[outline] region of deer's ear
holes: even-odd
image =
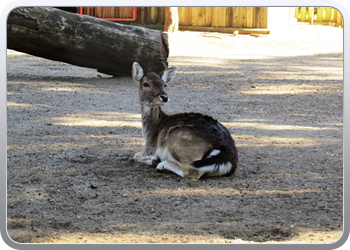
[[[173,79],[175,76],[177,72],[178,68],[179,67],[175,66],[170,68],[169,68],[164,71],[161,75],[162,80],[166,83],[168,83],[173,80]]]
[[[139,82],[143,76],[144,73],[142,67],[136,62],[134,62],[132,68],[132,75],[133,79],[137,82]]]

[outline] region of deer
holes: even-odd
[[[132,68],[132,78],[138,84],[139,92],[139,102],[141,107],[142,127],[142,134],[145,143],[141,152],[134,154],[134,160],[152,166],[156,166],[155,171],[160,171],[167,170],[172,172],[183,178],[189,178],[195,181],[199,180],[203,176],[232,176],[238,166],[238,157],[235,143],[229,131],[223,125],[213,118],[203,114],[191,112],[189,113],[180,113],[169,115],[162,110],[162,106],[170,101],[168,95],[165,91],[165,87],[174,79],[178,69],[177,65],[164,70],[159,74],[151,70],[145,72],[138,62],[134,62]]]

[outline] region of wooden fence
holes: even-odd
[[[136,19],[137,8],[135,7],[77,7],[77,13],[84,15],[88,15],[92,16],[106,20],[115,21],[135,21]]]
[[[317,24],[335,26],[339,26],[343,27],[343,19],[341,14],[337,9],[330,7],[296,7],[295,10],[295,16],[299,22],[308,22],[311,24]]]
[[[267,7],[178,7],[179,25],[182,26],[207,27],[223,27],[246,28],[254,28],[267,29]],[[149,25],[154,24],[163,25],[165,21],[165,7],[138,7],[136,23]]]

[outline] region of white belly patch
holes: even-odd
[[[169,161],[181,166],[183,165],[180,163],[172,157],[167,148],[164,149],[157,149],[156,153],[156,157],[157,156],[159,157],[161,162],[164,161]]]

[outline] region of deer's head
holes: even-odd
[[[134,80],[138,83],[139,87],[139,99],[142,104],[149,106],[162,105],[169,101],[168,96],[164,89],[169,82],[175,77],[178,67],[176,66],[167,69],[163,71],[160,75],[152,71],[145,72],[140,65],[134,61],[132,69],[132,76]]]

